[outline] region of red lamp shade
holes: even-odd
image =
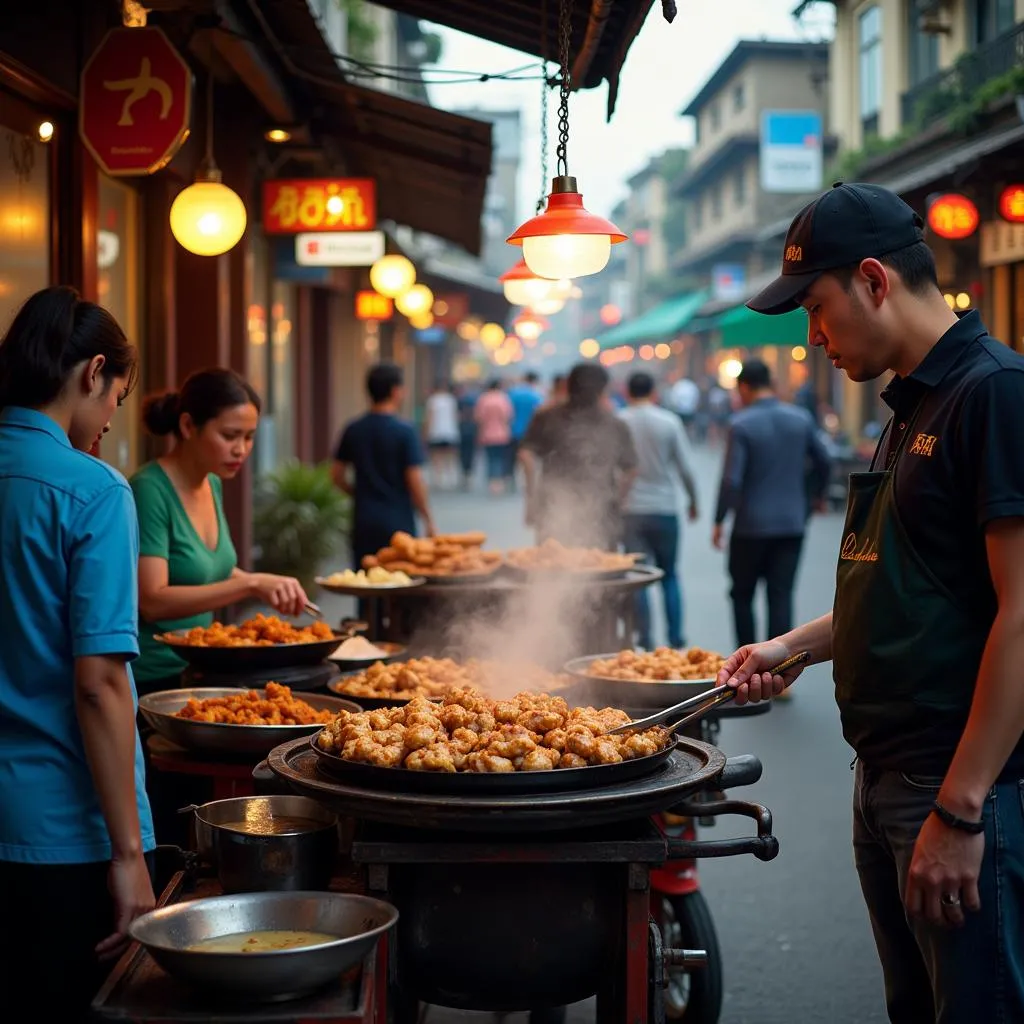
[[[591,213],[584,208],[582,195],[578,192],[576,178],[569,176],[561,176],[554,179],[546,210],[522,224],[507,240],[509,244],[522,245],[525,265],[538,277],[548,279],[573,278],[598,273],[607,265],[612,245],[626,241],[627,237],[612,222]]]

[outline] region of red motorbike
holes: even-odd
[[[684,1020],[689,1024],[718,1024],[723,998],[723,965],[717,934],[711,910],[700,888],[697,860],[689,859],[669,862],[651,872],[651,915],[661,932],[662,945],[667,948],[702,950],[706,953],[706,962],[696,969],[683,966],[669,968],[663,994],[666,1020]],[[717,746],[721,717],[764,713],[771,708],[770,702],[738,708],[729,707],[711,714],[687,727],[685,734]],[[661,830],[671,837],[691,841],[697,840],[697,826],[708,827],[716,822],[712,815],[695,817],[664,813],[655,819]],[[711,792],[692,798],[690,805],[703,803],[712,804],[725,798],[723,792]]]

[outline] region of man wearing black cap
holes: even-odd
[[[989,336],[975,311],[957,318],[939,292],[934,257],[923,241],[921,219],[895,195],[875,185],[838,185],[796,215],[785,242],[782,274],[748,305],[771,316],[802,306],[809,316],[809,339],[855,382],[895,372],[882,396],[893,411],[869,472],[852,476],[833,612],[765,643],[742,647],[725,664],[719,680],[736,688],[738,703],[775,696],[795,680],[800,668],[772,676],[766,671],[793,653],[809,651],[811,663],[831,660],[844,734],[858,756],[854,805],[854,855],[884,972],[889,1018],[900,1024],[1024,1021],[1024,596],[1024,358]]]

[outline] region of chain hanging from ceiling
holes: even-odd
[[[540,54],[542,61],[541,108],[540,128],[541,140],[541,187],[536,206],[536,212],[540,213],[545,207],[548,184],[548,91],[550,84],[548,76],[548,0],[542,0],[541,9],[541,29]]]
[[[571,42],[571,14],[572,0],[560,0],[559,17],[560,96],[558,115],[558,144],[556,150],[558,176],[568,176],[567,151],[569,135],[568,105],[571,86],[570,52]]]

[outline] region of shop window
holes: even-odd
[[[0,125],[0,334],[4,331],[17,310],[30,295],[50,284],[50,193],[49,152],[46,144]]]
[[[908,65],[909,87],[915,86],[936,74],[939,69],[939,38],[937,32],[923,32],[920,27],[921,15],[919,6],[912,1],[908,6]]]
[[[879,5],[871,5],[860,14],[858,21],[860,97],[860,112],[864,136],[877,134],[882,94],[882,24],[881,11]]]
[[[145,347],[139,336],[138,227],[138,196],[133,189],[101,174],[99,182],[97,261],[98,302],[110,311],[139,351],[140,364],[145,355]],[[111,421],[110,429],[103,439],[100,448],[101,457],[127,476],[134,471],[140,460],[139,436],[140,426],[140,396],[137,388],[126,399]]]
[[[979,45],[990,41],[1014,27],[1016,21],[1015,0],[971,0],[971,14],[973,43]]]

